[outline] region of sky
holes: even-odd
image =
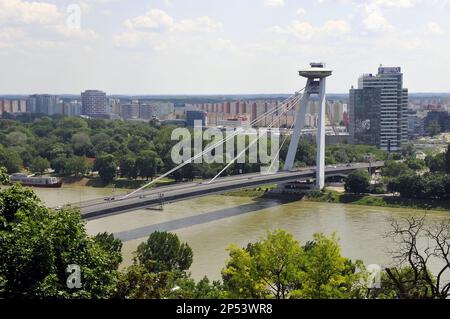
[[[450,92],[450,0],[124,0],[44,1],[0,0],[0,94],[30,94],[34,93],[77,94],[87,89],[99,89],[111,94],[252,94],[291,93],[304,87],[304,80],[299,77],[297,71],[316,61],[325,62],[334,72],[328,83],[328,93],[346,93],[362,73],[376,73],[378,66],[401,66],[404,73],[405,86],[412,92]]]

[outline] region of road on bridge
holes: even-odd
[[[253,188],[261,186],[294,181],[301,179],[311,178],[315,177],[315,168],[305,168],[305,169],[289,171],[281,171],[275,174],[271,174],[265,175],[260,173],[246,174],[219,178],[215,182],[210,184],[206,181],[202,182],[194,182],[180,183],[168,186],[154,188],[147,191],[143,191],[130,197],[120,196],[113,198],[101,198],[94,200],[73,204],[69,206],[79,208],[83,219],[91,219],[104,217],[110,215],[135,211],[141,209],[154,207],[160,205],[162,201],[166,204],[174,202],[236,190]],[[372,168],[378,168],[384,166],[384,162],[375,162],[373,163],[361,163],[349,165],[330,166],[326,168],[326,175],[344,174],[348,174],[356,170]]]

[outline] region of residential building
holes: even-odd
[[[35,113],[48,115],[52,115],[57,114],[57,108],[59,101],[59,97],[55,95],[43,94],[30,95],[26,103],[27,112],[31,113]]]
[[[109,114],[108,109],[108,101],[105,92],[100,91],[96,90],[87,90],[81,94],[82,104],[82,115],[93,117],[104,117]]]

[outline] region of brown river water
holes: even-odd
[[[337,234],[340,239],[343,255],[350,258],[363,260],[366,265],[373,264],[388,265],[390,261],[388,250],[393,247],[392,240],[384,236],[390,229],[390,219],[406,217],[412,215],[423,215],[424,211],[408,209],[399,209],[306,202],[282,203],[273,199],[257,200],[249,198],[218,196],[210,196],[187,201],[166,205],[163,211],[155,210],[142,210],[103,218],[87,222],[87,232],[92,235],[101,232],[111,232],[123,240],[124,267],[131,264],[134,252],[139,244],[145,240],[155,230],[169,231],[177,233],[181,239],[192,247],[194,254],[194,262],[190,270],[194,278],[199,279],[206,275],[211,279],[220,279],[220,272],[227,258],[227,247],[232,243],[242,246],[260,239],[267,231],[282,228],[292,233],[302,243],[311,240],[314,233]],[[83,188],[44,189],[34,190],[49,207],[112,195],[112,189]],[[430,221],[439,221],[450,217],[450,212],[428,212]]]

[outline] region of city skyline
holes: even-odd
[[[91,88],[97,88],[111,94],[209,95],[214,94],[277,94],[293,92],[302,85],[297,71],[312,61],[323,61],[334,70],[335,77],[329,82],[329,92],[346,93],[360,75],[376,68],[381,64],[388,66],[401,66],[407,76],[405,85],[413,92],[450,92],[446,76],[450,71],[447,56],[450,2],[443,0],[424,1],[420,0],[341,0],[294,1],[289,0],[213,1],[198,0],[184,1],[174,0],[137,1],[108,0],[81,1],[74,7],[72,1],[47,1],[0,0],[0,67],[6,76],[0,80],[0,94],[32,94],[37,93],[72,94]],[[425,80],[425,74],[436,80],[431,83]],[[78,9],[80,14],[80,29],[77,24]]]

